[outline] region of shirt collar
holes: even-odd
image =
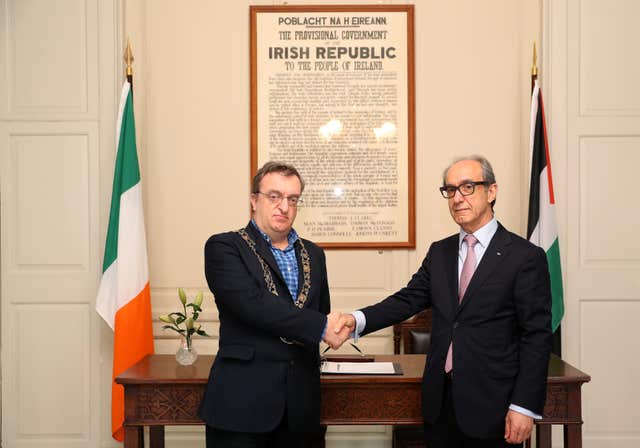
[[[473,232],[473,236],[477,239],[482,248],[486,248],[490,242],[496,232],[498,228],[498,222],[494,216],[489,222],[479,229]],[[461,228],[460,227],[459,240],[459,248],[460,248],[465,237],[468,233]]]
[[[281,251],[288,251],[293,249],[295,242],[299,239],[297,232],[292,228],[289,233],[287,237],[288,243],[288,247]],[[256,228],[263,238],[273,250],[274,247],[271,238],[259,228],[257,224],[254,219],[251,219],[251,224]]]

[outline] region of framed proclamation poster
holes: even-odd
[[[251,108],[251,174],[267,161],[276,160],[295,165],[306,183],[295,224],[297,232],[326,248],[415,248],[415,138],[413,5],[284,5],[284,6],[250,6]]]

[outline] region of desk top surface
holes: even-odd
[[[211,366],[215,358],[214,355],[200,355],[193,366],[182,366],[177,363],[174,355],[164,355],[154,354],[146,357],[117,377],[116,382],[123,385],[168,383],[179,384],[206,384]],[[403,371],[403,375],[322,375],[322,384],[327,385],[347,383],[395,383],[402,382],[413,383],[421,381],[425,362],[425,355],[375,355],[376,361],[390,361],[400,363]],[[548,383],[575,382],[582,383],[590,381],[590,377],[554,355],[551,355],[549,366]]]

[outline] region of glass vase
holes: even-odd
[[[196,360],[198,355],[195,349],[192,344],[188,344],[186,338],[182,337],[180,341],[180,345],[177,351],[175,356],[178,363],[182,365],[186,366],[194,364]]]

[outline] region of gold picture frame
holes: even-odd
[[[415,248],[415,116],[414,35],[414,5],[282,5],[282,6],[250,6],[251,173],[268,160],[277,160],[295,165],[305,179],[304,206],[299,208],[295,226],[298,233],[325,248]]]

